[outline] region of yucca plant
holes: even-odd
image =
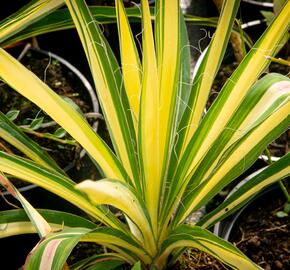
[[[258,80],[269,63],[268,58],[275,55],[287,33],[290,23],[290,2],[288,1],[280,13],[253,47],[222,89],[218,97],[206,114],[204,109],[213,81],[223,57],[239,5],[239,1],[228,0],[224,2],[217,28],[211,43],[198,62],[191,81],[189,66],[189,45],[183,16],[180,11],[178,0],[167,1],[163,0],[156,1],[153,30],[148,1],[142,0],[142,50],[140,59],[124,7],[120,0],[116,0],[116,11],[119,35],[121,67],[104,37],[101,29],[83,0],[65,0],[84,48],[113,145],[113,150],[94,132],[83,117],[72,107],[5,51],[0,48],[0,76],[3,81],[44,110],[84,147],[103,174],[103,180],[87,180],[76,184],[40,151],[26,153],[31,160],[0,152],[1,182],[18,197],[5,175],[10,175],[38,185],[56,194],[82,209],[94,222],[67,213],[45,210],[40,211],[46,222],[22,201],[29,216],[20,210],[1,212],[1,237],[38,231],[42,239],[27,258],[24,269],[62,269],[73,247],[80,241],[98,243],[108,248],[110,252],[93,256],[71,266],[72,269],[94,269],[98,264],[106,269],[125,263],[141,263],[144,269],[163,269],[174,262],[186,247],[194,247],[209,253],[234,269],[261,269],[231,244],[219,238],[206,229],[243,205],[264,187],[289,175],[290,169],[290,155],[288,154],[253,177],[250,181],[215,210],[205,216],[196,224],[185,224],[188,216],[193,212],[209,202],[219,191],[252,165],[267,145],[282,133],[289,125],[290,95],[290,79],[278,74],[269,74]],[[16,146],[24,137],[19,133],[5,132]],[[109,206],[119,209],[122,216],[114,215]],[[17,146],[21,148],[29,141],[25,140]],[[17,131],[17,127],[10,123],[9,127]]]

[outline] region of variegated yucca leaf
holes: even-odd
[[[10,210],[2,211],[0,217],[0,225],[1,231],[0,238],[8,237],[10,236],[24,234],[37,233],[37,230],[31,221],[26,213],[23,209],[18,209],[16,210]],[[54,210],[37,209],[38,213],[46,220],[53,231],[59,231],[60,229],[72,227],[81,227],[93,230],[99,227],[94,223],[86,219],[76,215],[65,212],[58,211]]]
[[[124,179],[128,182],[133,182],[133,186],[138,182],[133,180],[138,179],[138,167],[136,153],[136,135],[133,123],[133,120],[128,101],[122,82],[122,78],[116,58],[107,43],[100,28],[92,16],[86,4],[82,1],[68,1],[66,3],[70,11],[77,29],[85,51],[93,77],[97,90],[97,92],[110,133],[113,144],[116,152],[128,174],[129,179]]]
[[[253,84],[261,73],[269,63],[265,54],[275,54],[279,46],[280,42],[289,28],[290,22],[288,18],[289,10],[285,7],[278,18],[271,25],[257,42],[252,50],[247,55],[237,69],[225,84],[218,98],[200,123],[198,128],[194,134],[180,159],[179,165],[177,166],[175,174],[173,178],[176,183],[172,183],[172,191],[176,193],[183,193],[182,189],[185,189],[188,183],[198,168],[202,169],[201,162],[205,155],[210,151],[216,151],[213,144],[218,142],[219,135],[227,126],[235,115],[238,108]],[[169,199],[178,202],[179,198],[168,192]],[[286,98],[290,94],[285,86]],[[184,127],[187,128],[192,126],[190,125]],[[273,41],[277,46],[273,46]],[[194,109],[191,113],[195,113]],[[283,116],[287,118],[287,114]],[[192,84],[195,85],[195,80]]]
[[[161,248],[161,254],[157,260],[155,265],[164,266],[164,261],[173,250],[177,248],[186,246],[190,247],[197,248],[210,254],[217,258],[222,262],[229,266],[233,269],[263,269],[252,262],[240,251],[235,247],[228,242],[219,238],[210,232],[197,226],[192,227],[187,225],[181,225],[172,231],[167,240],[165,240],[164,244]]]
[[[139,112],[139,108],[141,88],[141,65],[140,60],[137,49],[134,39],[124,7],[118,0],[116,3],[116,11],[119,33],[120,52],[121,56],[122,64],[121,64],[124,83],[125,88],[133,116],[133,120],[136,128],[136,123],[138,122]]]
[[[11,121],[0,111],[0,137],[15,147],[23,153],[28,157],[33,160],[37,163],[47,167],[55,170],[61,173],[64,173],[59,167],[56,163],[42,148],[26,135]]]
[[[95,268],[96,266],[100,269],[111,269],[109,270],[115,269],[119,269],[117,268],[124,264],[124,258],[120,255],[116,253],[108,253],[110,252],[102,254],[97,254],[90,257],[77,262],[69,267],[72,270],[90,270]]]
[[[290,91],[290,80],[282,76],[277,75],[268,75],[260,81],[254,86],[238,109],[233,118],[218,138],[213,146],[196,169],[189,182],[184,198],[183,204],[191,202],[191,206],[187,205],[184,210],[188,214],[184,214],[183,218],[199,206],[205,203],[210,199],[212,194],[215,194],[235,178],[252,165],[259,155],[268,144],[276,138],[289,126],[290,122],[288,113],[290,110],[290,103],[289,99]],[[208,190],[216,190],[216,192],[208,193]],[[243,115],[248,117],[243,119]],[[183,212],[181,207],[179,211]],[[202,201],[198,202],[199,198]]]
[[[198,127],[203,114],[204,108],[212,86],[215,76],[222,61],[227,45],[234,21],[235,15],[238,9],[240,1],[227,1],[221,12],[221,19],[215,32],[216,38],[213,38],[200,64],[193,75],[193,84],[190,97],[187,103],[187,108],[184,113],[180,125],[179,130],[183,130],[179,136],[179,144],[181,144],[181,151],[183,152]],[[234,16],[226,16],[222,14],[231,14]],[[185,139],[182,139],[183,135]]]
[[[56,9],[64,4],[63,0],[33,0],[12,15],[3,20],[0,25],[0,43],[12,36],[16,34],[23,29],[30,25],[35,21],[37,21],[48,14],[52,12]]]
[[[213,38],[209,47],[201,56],[202,58],[201,63],[197,63],[197,66],[194,72],[192,86],[189,96],[185,102],[186,105],[181,118],[176,132],[178,135],[176,138],[177,141],[174,146],[174,158],[171,160],[171,167],[177,168],[172,163],[178,163],[181,155],[187,149],[188,142],[199,125],[202,116],[206,101],[208,96],[216,73],[221,63],[225,51],[239,3],[239,1],[227,1],[221,13],[221,18],[215,34],[217,38]],[[170,170],[169,181],[173,181],[170,185],[170,188],[176,192],[180,188],[177,186],[182,184],[182,180],[184,176],[179,177],[179,172],[177,171],[176,183],[174,183],[174,172]],[[167,201],[176,198],[171,196],[170,192],[165,194],[165,202],[167,205]],[[233,14],[233,16],[226,16],[222,14]],[[169,218],[168,212],[165,218]]]
[[[62,173],[23,158],[0,152],[0,171],[43,187],[76,205],[99,223],[91,227],[92,223],[85,224],[74,218],[77,229],[67,222],[64,214],[64,225],[44,212],[40,212],[52,228],[60,229],[47,235],[34,249],[26,262],[26,269],[38,269],[47,264],[57,270],[62,268],[71,250],[79,241],[96,242],[111,250],[107,255],[96,255],[74,265],[71,269],[93,269],[94,264],[111,259],[118,264],[122,261],[133,265],[140,261],[145,268],[160,270],[166,268],[170,254],[174,260],[185,247],[194,247],[209,253],[234,269],[261,269],[231,244],[208,232],[206,228],[241,207],[264,187],[288,176],[290,171],[289,154],[252,177],[251,181],[237,191],[214,211],[208,214],[196,225],[188,226],[183,224],[191,212],[206,204],[225,186],[231,182],[252,165],[268,144],[285,131],[290,124],[290,79],[275,73],[259,78],[269,63],[269,57],[274,57],[289,29],[290,5],[289,1],[250,51],[222,89],[217,99],[206,113],[204,109],[216,74],[221,64],[239,5],[239,1],[224,1],[217,27],[210,44],[196,64],[192,81],[190,77],[190,53],[185,21],[191,19],[181,14],[178,0],[158,0],[153,11],[146,0],[141,0],[141,9],[125,9],[121,0],[115,0],[116,11],[99,7],[103,14],[98,14],[98,7],[89,8],[83,0],[64,0],[73,19],[65,22],[60,18],[66,18],[67,10],[60,10],[39,21],[39,28],[47,20],[47,27],[71,27],[73,23],[79,34],[92,74],[113,145],[113,150],[97,135],[77,112],[5,51],[0,49],[0,77],[17,91],[34,102],[45,111],[82,145],[101,169],[105,178],[97,181],[89,180],[76,184]],[[20,233],[23,224],[22,232],[32,233],[36,231],[26,217],[13,218],[13,212],[5,212],[6,221],[0,217],[0,225],[4,228],[3,236]],[[104,22],[116,21],[119,33],[120,53],[120,66],[100,27],[98,19]],[[142,49],[138,51],[134,34],[130,27],[132,18],[142,21]],[[18,135],[14,135],[18,142],[27,145]],[[30,158],[37,161],[35,156],[26,154]],[[56,217],[61,217],[61,213],[56,213]],[[11,126],[9,130],[17,130]]]
[[[118,220],[105,209],[99,208],[94,207],[81,192],[77,191],[74,187],[75,183],[70,179],[62,174],[48,169],[26,159],[8,154],[0,151],[0,171],[14,176],[30,183],[35,184],[48,190],[70,202],[89,214],[96,219],[104,223],[113,227],[124,228]]]
[[[290,152],[281,158],[271,166],[264,168],[262,172],[253,174],[249,176],[247,182],[240,187],[226,200],[214,210],[207,215],[202,218],[198,223],[199,226],[206,227],[210,227],[220,220],[230,215],[237,209],[242,207],[263,189],[280,179],[287,178],[290,174]]]
[[[38,243],[36,247],[32,250],[28,256],[23,269],[29,270],[38,269],[63,269],[67,259],[72,250],[76,245],[81,237],[90,231],[89,229],[85,228],[67,228],[57,232],[53,232],[49,234]]]
[[[45,219],[42,217],[40,213],[35,210],[32,206],[22,195],[17,189],[8,179],[1,171],[0,174],[0,184],[4,187],[5,187],[8,192],[20,202],[31,222],[36,229],[40,237],[43,237],[50,233],[52,229]],[[10,222],[8,226],[12,226]]]
[[[138,195],[139,194],[134,194],[134,190],[129,186],[124,183],[117,181],[107,179],[103,179],[98,181],[92,181],[88,180],[81,183],[76,186],[77,189],[82,191],[86,193],[93,204],[98,205],[102,204],[114,206],[115,208],[119,209],[136,225],[138,229],[141,233],[141,237],[140,241],[142,241],[143,245],[149,249],[155,249],[154,242],[152,242],[152,230],[149,217],[143,201]]]

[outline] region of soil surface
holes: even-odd
[[[216,259],[213,257],[204,252],[202,252],[196,249],[188,249],[182,254],[178,260],[178,261],[172,269],[173,270],[222,270],[229,269],[224,265]]]
[[[234,228],[233,233],[235,235],[230,236],[230,241],[234,243],[239,249],[255,262],[266,270],[277,270],[281,269],[285,270],[290,269],[290,216],[281,218],[277,217],[276,213],[283,209],[285,201],[283,194],[281,194],[276,190],[258,199],[252,207],[248,209],[242,214],[238,228]]]

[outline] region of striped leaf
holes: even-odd
[[[233,117],[227,125],[227,129],[223,131],[212,147],[204,157],[199,167],[203,169],[204,176],[198,175],[198,170],[193,174],[198,179],[193,181],[197,184],[205,179],[214,169],[225,150],[244,135],[248,130],[268,117],[284,103],[288,101],[289,97],[289,84],[290,80],[287,78],[278,74],[269,74],[265,76],[254,85],[246,96],[242,103]]]
[[[156,194],[157,198],[153,199],[159,203],[162,197],[161,193],[164,188],[170,154],[173,150],[174,144],[174,139],[177,123],[177,115],[178,109],[177,105],[179,93],[179,83],[181,63],[180,52],[181,39],[180,30],[181,29],[180,16],[179,1],[175,0],[169,1],[162,0],[157,2],[156,9],[155,38],[157,54],[158,77],[159,83],[159,106],[157,106],[159,118],[158,139],[159,163],[159,170],[161,170],[160,181],[157,177],[154,181],[155,189],[160,194]]]
[[[6,153],[0,151],[0,171],[14,176],[25,181],[35,184],[63,198],[69,202],[75,205],[84,211],[91,216],[110,226],[114,227],[118,227],[124,229],[120,224],[121,224],[116,218],[107,211],[100,208],[94,207],[81,192],[77,191],[74,187],[75,183],[71,180],[63,175],[56,172],[48,169],[26,159],[10,155]]]
[[[159,104],[159,94],[158,76],[156,56],[149,7],[147,1],[143,0],[142,2],[142,18],[143,28],[142,41],[143,57],[142,62],[143,68],[142,72],[143,76],[142,81],[142,85],[140,111],[138,136],[138,140],[140,160],[142,167],[144,186],[145,200],[152,223],[155,236],[157,233],[157,221],[159,197],[159,191],[160,193],[158,182],[160,183],[161,171],[162,161],[161,163],[159,152],[159,112],[158,108]]]
[[[0,225],[1,231],[0,238],[3,238],[23,234],[37,233],[35,226],[31,222],[26,212],[22,209],[18,209],[14,210],[1,211],[0,220]],[[97,225],[86,219],[69,213],[53,210],[49,210],[37,209],[37,212],[46,220],[53,231],[58,231],[64,228],[71,227],[81,227],[91,229],[97,228]]]
[[[188,101],[187,106],[180,123],[179,130],[179,144],[183,153],[190,140],[198,127],[203,114],[205,105],[210,92],[213,81],[222,61],[227,45],[236,14],[239,6],[239,1],[225,1],[221,13],[219,22],[213,38],[197,71],[194,75],[193,84],[190,97]],[[231,14],[230,16],[223,14]]]
[[[48,14],[43,18],[39,18],[39,20],[34,22],[18,33],[9,38],[9,37],[3,36],[3,40],[1,43],[2,46],[7,47],[11,46],[16,43],[25,39],[48,33],[53,32],[70,29],[74,28],[75,26],[69,12],[68,8],[61,8],[63,9],[56,10],[49,14]],[[104,6],[90,6],[90,10],[96,21],[103,24],[114,23],[116,22],[116,12],[114,7]],[[129,19],[133,22],[141,22],[141,14],[139,8],[127,8],[126,11]],[[0,24],[0,29],[5,22],[5,21],[1,21]]]
[[[64,173],[50,156],[37,144],[27,136],[11,121],[0,111],[0,137],[15,147],[23,153],[28,157],[39,164],[40,164],[49,168],[54,169],[60,173]]]
[[[108,228],[97,228],[97,225],[81,217],[69,213],[51,210],[37,210],[48,222],[54,232],[60,232],[71,227],[81,227],[93,232],[91,233],[85,234],[80,241],[91,242],[98,242],[105,245],[109,243],[117,245],[118,243],[122,246],[127,247],[135,251],[140,248],[139,252],[142,259],[145,255],[145,253],[139,245],[119,230],[111,230]],[[21,234],[36,233],[36,227],[30,222],[28,217],[24,210],[10,210],[1,212],[0,223],[0,227],[2,232],[0,236],[1,238]],[[106,258],[115,261],[122,262],[126,261],[126,255],[125,257],[117,253],[110,253],[112,254],[97,255],[89,261],[83,262],[78,264],[89,266],[93,263],[93,265],[101,267],[101,258]],[[44,256],[38,252],[35,256],[38,257]],[[78,265],[73,265],[72,269],[78,269]]]
[[[64,4],[62,0],[33,0],[12,15],[8,17],[3,21],[1,22],[0,27],[0,44],[4,40],[16,34],[23,29],[30,25],[36,20],[38,20],[50,13]]]
[[[179,42],[180,42],[179,46],[180,50],[180,59],[183,61],[180,61],[180,67],[178,87],[176,99],[177,99],[176,104],[176,113],[175,117],[177,118],[177,123],[179,123],[182,116],[187,106],[189,97],[191,92],[191,58],[189,42],[186,23],[185,24],[184,16],[180,16],[180,27],[179,31],[180,37]],[[169,155],[170,159],[169,163],[167,170],[167,179],[170,180],[173,176],[176,168],[176,164],[179,158],[176,151],[176,144],[177,143],[173,142],[172,151],[174,151]],[[174,135],[175,136],[179,136],[176,129]],[[197,62],[195,66],[199,65]],[[162,187],[165,189],[166,191],[166,187]]]
[[[118,247],[117,252],[119,249],[128,250],[128,254],[131,254],[133,258],[141,260],[148,265],[152,259],[148,253],[145,250],[142,243],[137,242],[130,237],[118,230],[110,228],[98,228],[93,231],[89,233],[82,237],[81,241],[88,242],[95,242],[113,249],[114,251],[114,247]],[[128,261],[132,263],[132,260]]]
[[[268,55],[272,55],[276,53],[279,47],[279,43],[283,38],[290,25],[290,21],[288,19],[290,15],[290,3],[288,3],[288,7],[286,6],[269,28],[266,31],[245,58],[224,86],[220,94],[202,122],[187,148],[180,163],[180,169],[177,173],[177,177],[182,177],[183,173],[187,174],[191,172],[193,168],[197,165],[200,159],[208,150],[219,135],[223,130],[230,119],[233,115],[251,87],[261,73],[269,63],[269,62],[265,56],[266,51]]]
[[[288,114],[290,110],[290,102],[289,98],[287,103],[283,105],[262,122],[251,129],[240,139],[230,147],[227,150],[221,158],[221,161],[210,176],[196,188],[186,194],[186,197],[182,203],[183,207],[179,210],[184,213],[180,218],[179,213],[177,218],[178,222],[185,219],[194,209],[198,209],[200,206],[205,204],[225,186],[238,176],[244,171],[251,166],[261,153],[267,146],[271,142],[286,130],[290,123],[290,118]],[[181,209],[186,209],[185,212]]]
[[[219,221],[225,218],[242,207],[253,198],[262,190],[268,186],[290,175],[290,152],[276,162],[266,168],[264,168],[262,172],[258,174],[254,173],[255,174],[249,176],[247,182],[240,187],[226,200],[215,209],[205,216],[198,223],[199,226],[206,227],[210,227]]]
[[[119,267],[123,264],[125,260],[119,254],[115,253],[107,253],[105,254],[98,254],[82,260],[72,265],[70,265],[70,269],[73,270],[99,270],[103,269],[112,270]]]
[[[182,60],[180,64],[179,85],[178,95],[177,97],[178,101],[176,105],[178,106],[178,123],[180,120],[181,116],[182,116],[187,105],[190,94],[191,88],[191,76],[190,71],[191,63],[191,56],[190,52],[189,39],[187,31],[187,26],[185,21],[184,16],[180,16],[180,26],[179,33],[180,37],[179,42],[180,42],[179,46],[180,50],[180,57]]]
[[[272,45],[278,43],[283,38],[284,34],[290,23],[287,16],[290,11],[290,9],[285,8],[263,35],[254,47],[259,47],[259,50],[254,49],[250,51],[244,60],[237,69],[224,86],[219,96],[202,121],[187,147],[178,165],[172,186],[173,191],[182,194],[195,171],[199,168],[202,159],[214,145],[219,136],[224,130],[249,91],[250,87],[255,81],[267,64],[269,64],[264,55],[264,50],[274,55],[278,48]],[[178,201],[180,197],[176,198],[172,193],[168,193],[168,198]],[[184,178],[184,183],[181,182]],[[173,212],[174,206],[171,209]],[[180,190],[177,186],[181,187]],[[171,215],[165,215],[168,217]]]
[[[122,71],[125,89],[128,97],[133,116],[134,122],[138,121],[139,113],[139,108],[141,88],[141,65],[138,53],[132,32],[129,23],[128,19],[125,12],[125,9],[121,0],[116,1],[116,7],[118,27],[120,49],[120,53],[122,62]]]
[[[16,43],[25,39],[37,36],[43,34],[63,30],[70,29],[75,27],[71,17],[68,10],[64,8],[55,10],[51,13],[47,13],[44,18],[40,17],[36,17],[31,25],[25,25],[25,28],[19,32],[18,30],[11,33],[11,37],[3,35],[1,45],[5,47],[7,46],[11,46]],[[104,6],[89,6],[91,12],[97,22],[103,24],[115,23],[117,19],[115,9],[114,7]],[[207,18],[189,15],[185,15],[185,19],[188,24],[198,25],[212,27],[216,28],[217,22],[217,18]],[[127,15],[130,22],[141,22],[141,13],[139,8],[133,8],[126,8]],[[246,43],[250,48],[252,46],[252,42],[249,36],[244,32],[243,37]],[[0,22],[0,28],[1,30],[6,23],[6,20]],[[151,7],[151,18],[155,20],[154,11]],[[234,32],[240,33],[239,27],[235,25]],[[13,16],[17,16],[18,12]],[[19,23],[17,27],[20,27]]]
[[[220,18],[214,37],[211,42],[208,49],[201,56],[201,60],[197,64],[198,69],[195,70],[191,91],[189,96],[186,101],[183,114],[179,122],[179,125],[177,131],[177,142],[174,147],[173,155],[175,156],[173,160],[177,159],[177,163],[180,158],[180,155],[184,152],[189,141],[199,125],[210,90],[215,76],[221,63],[225,51],[237,10],[239,6],[239,1],[224,1],[225,4],[222,10]],[[182,183],[183,176],[177,170],[176,182],[171,184],[172,190],[176,191],[178,190],[177,186]],[[180,170],[184,170],[186,167],[186,163],[182,160],[180,163]],[[169,200],[174,198],[167,193],[164,201]],[[189,155],[184,153],[184,159]],[[168,180],[171,181],[172,175]],[[231,13],[231,17],[227,15]],[[176,165],[173,166],[176,170]]]
[[[63,268],[66,261],[73,248],[75,247],[81,237],[90,231],[89,229],[85,228],[66,228],[59,232],[55,232],[51,233],[41,240],[28,256],[25,263],[24,268],[25,270],[42,269],[50,269],[59,270]]]
[[[85,51],[96,87],[99,99],[110,133],[111,139],[114,145],[115,150],[121,161],[130,179],[125,179],[132,182],[138,178],[138,166],[135,152],[136,142],[132,117],[126,94],[123,87],[121,73],[116,59],[106,41],[100,28],[94,20],[86,4],[83,0],[65,0],[69,9]],[[137,181],[132,184],[138,185]]]
[[[77,189],[86,193],[91,202],[96,205],[105,204],[111,205],[120,210],[129,217],[131,221],[135,224],[142,234],[143,240],[142,238],[143,244],[150,252],[154,254],[154,242],[152,238],[152,231],[147,212],[144,204],[141,198],[138,197],[130,187],[124,183],[108,179],[104,179],[96,181],[87,180],[82,182],[76,186]]]
[[[164,266],[165,261],[163,259],[168,257],[169,254],[175,249],[186,246],[196,248],[205,252],[211,255],[232,268],[233,269],[248,269],[246,270],[255,269],[263,269],[256,265],[249,259],[240,251],[234,246],[228,242],[219,238],[210,232],[201,228],[197,226],[192,227],[185,225],[181,225],[175,229],[164,243],[161,249],[161,255],[155,263],[156,266],[160,268]]]
[[[6,188],[9,193],[19,201],[24,209],[26,213],[33,225],[37,230],[38,233],[40,237],[43,237],[50,233],[52,229],[45,219],[36,211],[33,207],[22,195],[13,185],[6,177],[5,175],[0,172],[0,184]]]
[[[112,152],[108,147],[83,118],[72,106],[59,96],[38,78],[33,73],[28,70],[20,63],[2,49],[0,47],[0,77],[14,89],[37,105],[50,115],[50,117],[60,124],[73,138],[77,140],[96,161],[100,166],[106,175],[124,181],[125,174],[119,162]]]

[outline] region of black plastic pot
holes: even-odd
[[[247,203],[247,204],[234,214],[219,222],[214,226],[214,233],[220,237],[226,240],[230,240],[232,236],[239,227],[239,222],[240,220],[246,213],[258,200],[262,200],[266,197],[268,201],[270,197],[271,198],[275,198],[274,194],[281,193],[281,197],[283,195],[277,183],[274,183],[268,187],[263,190],[259,193]],[[247,177],[246,179],[238,184],[228,196],[228,197],[237,189],[248,181]],[[259,172],[258,170],[257,173]]]
[[[269,188],[259,194],[254,198],[246,205],[239,210],[239,211],[223,220],[222,221],[217,223],[214,227],[214,233],[220,237],[226,240],[229,240],[231,235],[232,235],[238,226],[239,219],[240,219],[248,207],[250,207],[252,203],[260,197],[266,194],[276,186],[271,186],[271,188]]]

